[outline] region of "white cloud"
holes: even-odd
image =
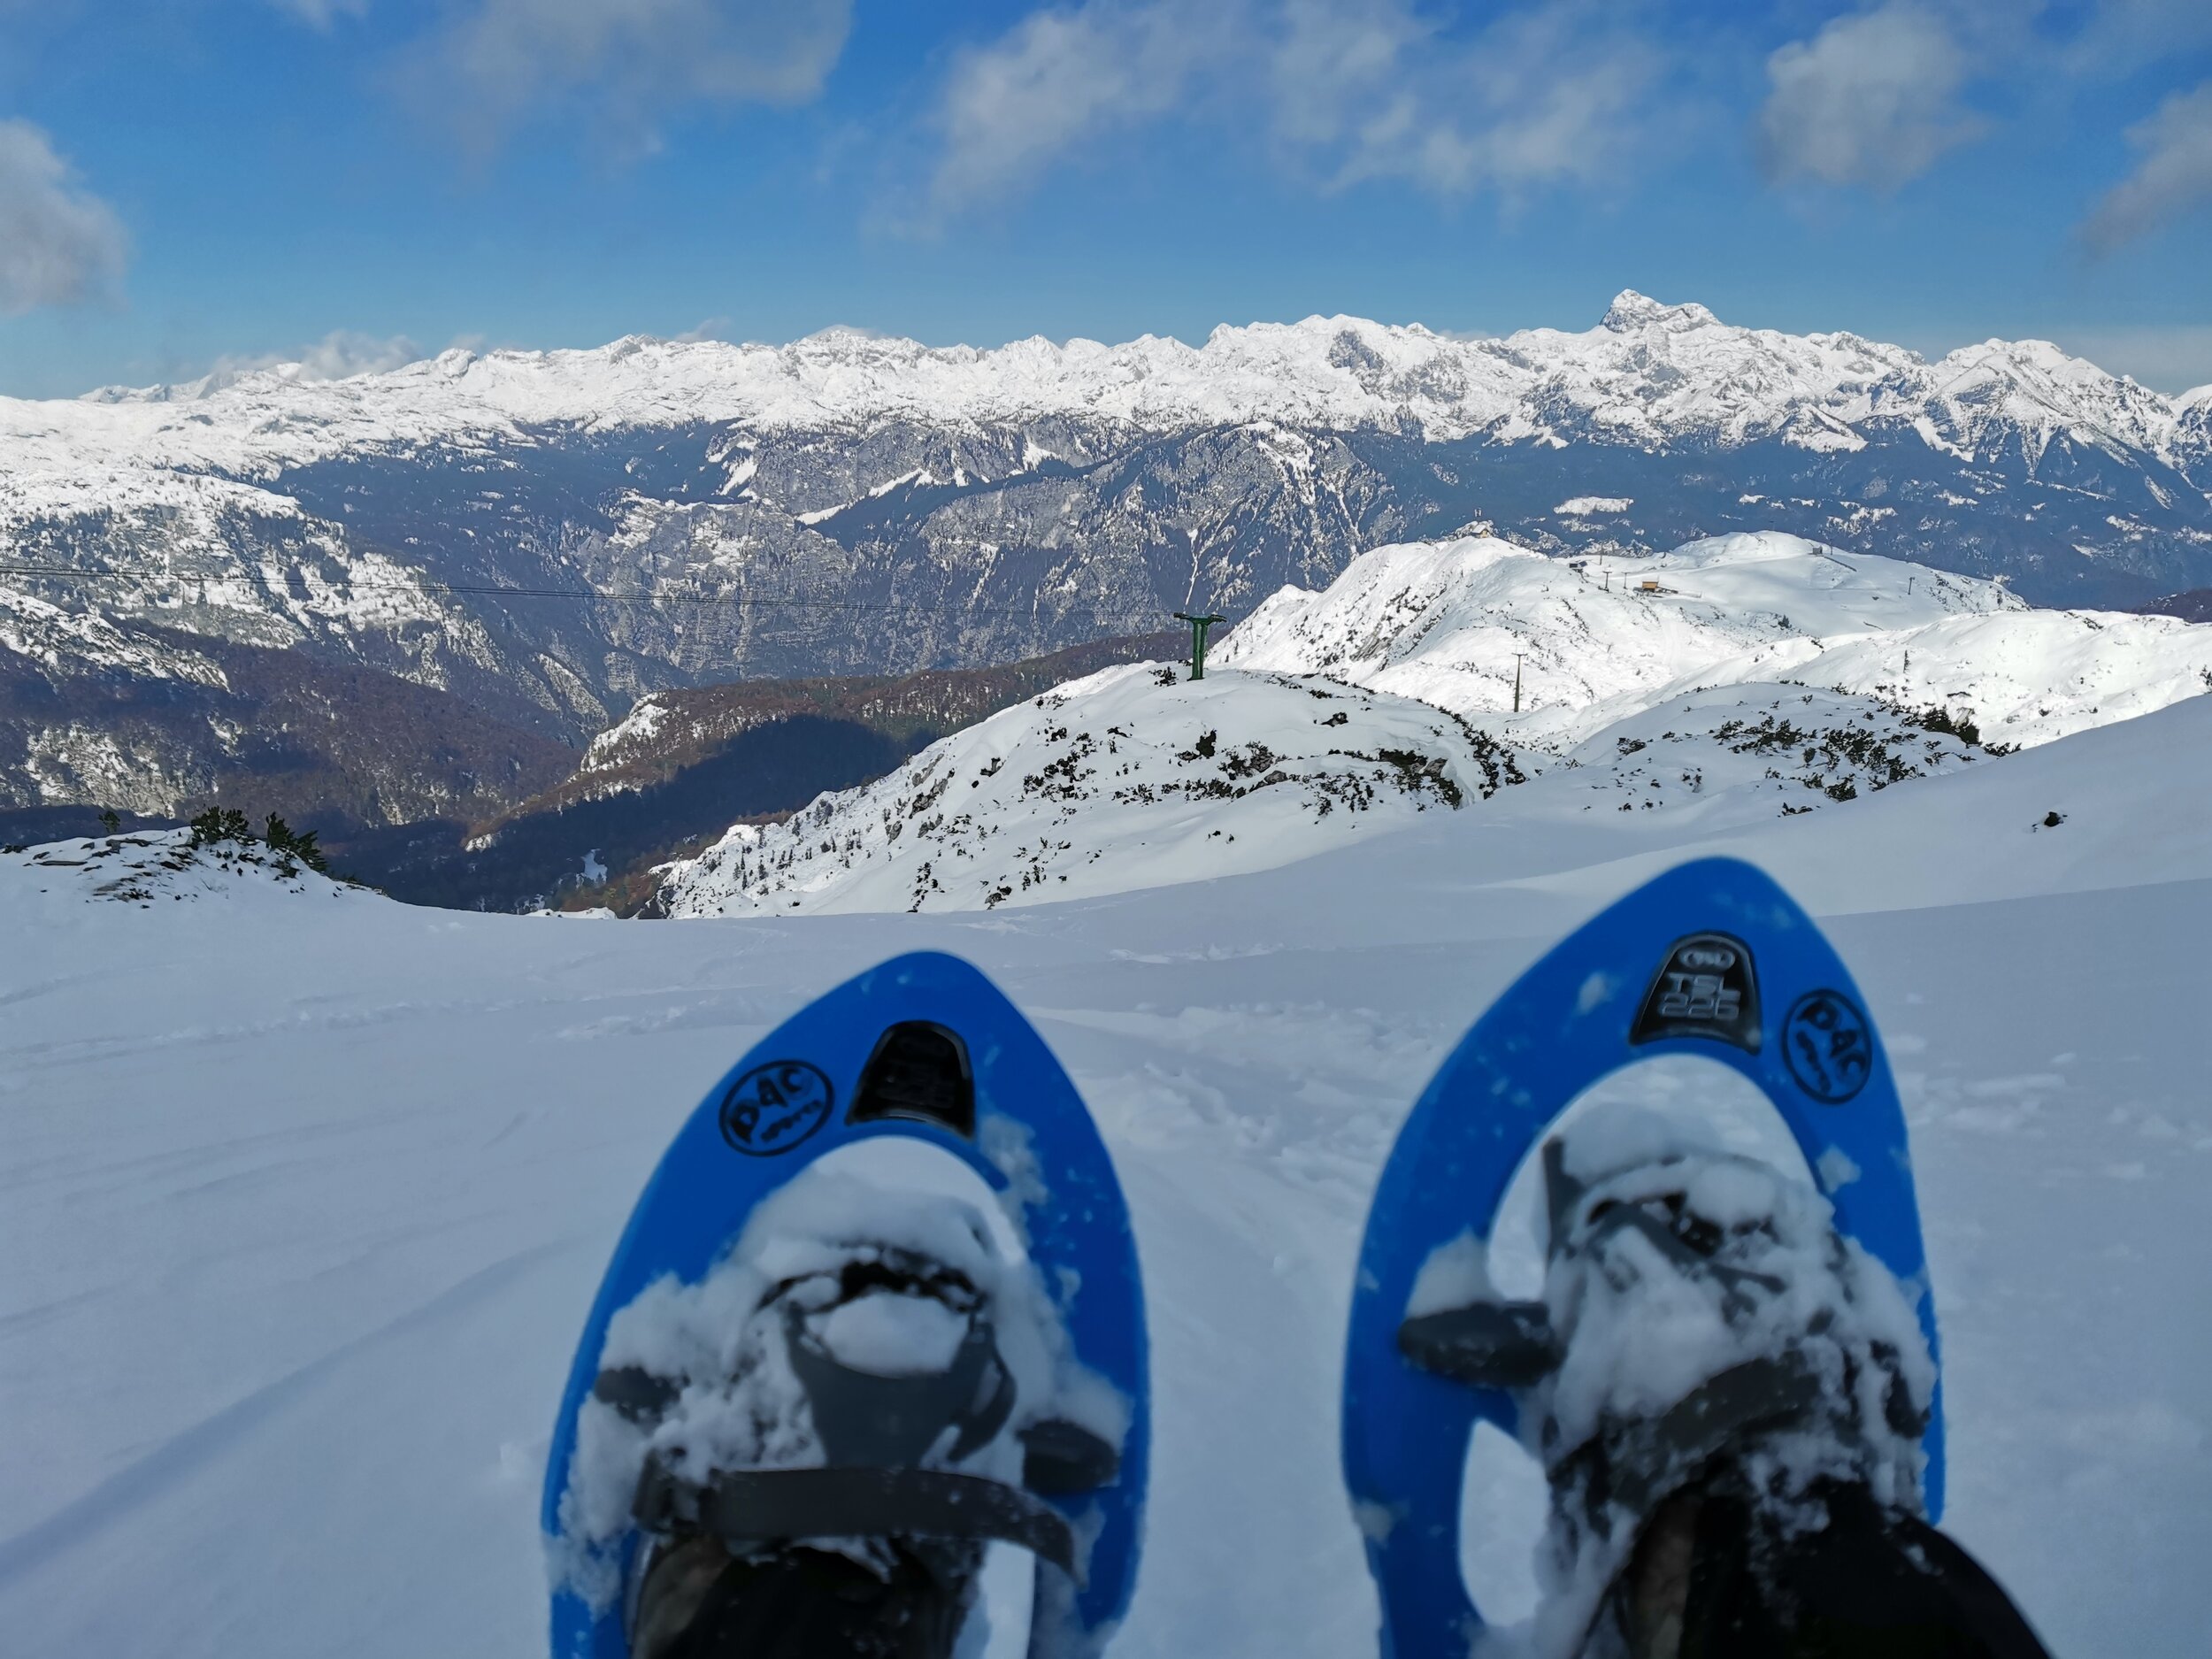
[[[363,16],[368,9],[369,0],[268,0],[275,8],[293,15],[314,27],[328,30],[341,16]]]
[[[603,146],[629,155],[657,149],[659,127],[672,108],[688,103],[796,104],[817,96],[850,34],[852,0],[467,0],[447,26],[417,45],[408,77],[424,106],[477,149],[490,149],[526,119],[549,112],[581,116]]]
[[[19,314],[37,307],[80,303],[90,299],[120,275],[128,245],[119,220],[107,204],[84,191],[42,129],[24,120],[0,120],[0,314]]]
[[[2212,42],[2212,10],[2200,0],[2096,0],[2079,19],[2078,31],[2065,47],[2063,56],[2070,71],[2097,75],[2124,74],[2146,65],[2171,60],[2189,50]]]
[[[1831,21],[1812,40],[1785,45],[1766,64],[1771,89],[1757,119],[1762,158],[1770,176],[1782,180],[1804,178],[1837,185],[1860,184],[1893,189],[1925,171],[1945,150],[1979,134],[1983,125],[1958,106],[1957,97],[1969,62],[1942,19],[1909,0],[1893,0],[1875,10]]]
[[[1643,122],[1642,102],[1663,67],[1658,48],[1638,35],[1605,26],[1602,12],[1572,5],[1555,5],[1504,16],[1469,42],[1451,48],[1409,38],[1387,79],[1372,88],[1369,115],[1354,131],[1336,177],[1340,183],[1382,177],[1403,178],[1444,196],[1491,188],[1509,194],[1557,183],[1597,183],[1620,165]],[[1313,96],[1315,79],[1291,84],[1278,108],[1297,110]]]
[[[2128,130],[2127,138],[2142,155],[2132,172],[2102,197],[2082,228],[2084,236],[2093,248],[2106,251],[2144,234],[2194,207],[2212,200],[2212,80],[2190,91],[2168,97],[2153,115]]]
[[[992,46],[964,52],[955,63],[943,103],[944,150],[937,169],[933,190],[941,204],[963,204],[1027,184],[1062,157],[1111,130],[1168,114],[1181,106],[1195,78],[1234,49],[1240,0],[1210,5],[1182,0],[1093,0],[1074,9],[1033,12]]]
[[[227,356],[215,362],[207,379],[210,387],[227,384],[246,373],[262,371],[284,371],[290,379],[306,381],[328,381],[365,373],[386,372],[420,359],[426,355],[414,341],[403,335],[380,337],[352,330],[337,329],[312,343],[293,351]]]
[[[995,42],[960,55],[945,86],[939,119],[943,141],[931,193],[940,211],[965,209],[1020,188],[1118,131],[1167,119],[1197,117],[1253,132],[1283,160],[1333,188],[1383,177],[1403,180],[1443,196],[1594,180],[1616,165],[1638,127],[1644,96],[1664,65],[1657,47],[1610,20],[1618,9],[1576,0],[1509,12],[1472,34],[1455,34],[1411,0],[1087,0],[1033,12]]]

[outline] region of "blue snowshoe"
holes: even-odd
[[[634,1213],[581,1340],[552,1448],[543,1514],[555,1578],[551,1648],[557,1659],[949,1659],[972,1615],[986,1544],[1018,1544],[1036,1558],[1029,1651],[1037,1659],[1095,1653],[1126,1605],[1135,1573],[1148,1436],[1142,1299],[1126,1212],[1105,1150],[1071,1086],[1029,1025],[973,968],[945,956],[899,957],[828,994],[770,1035],[716,1086],[678,1137]],[[883,1136],[909,1136],[949,1151],[994,1189],[1002,1214],[819,1163],[825,1152]]]
[[[2041,1646],[1996,1585],[1931,1523],[1940,1511],[1943,1471],[1938,1350],[1904,1125],[1879,1040],[1847,973],[1809,919],[1755,869],[1717,858],[1680,867],[1621,901],[1549,953],[1500,998],[1448,1059],[1402,1131],[1368,1219],[1347,1358],[1344,1463],[1384,1607],[1383,1651],[1393,1659],[1457,1659],[1485,1629],[1460,1576],[1457,1530],[1464,1447],[1479,1417],[1514,1434],[1546,1471],[1551,1516],[1538,1564],[1544,1601],[1525,1640],[1547,1659],[1854,1659],[1878,1655],[2039,1659]],[[1755,1083],[1794,1135],[1814,1182],[1725,1148],[1702,1126],[1626,1108],[1592,1111],[1555,1133],[1563,1110],[1609,1072],[1657,1054],[1695,1054],[1730,1066]],[[1508,1183],[1540,1141],[1548,1227],[1543,1296],[1513,1302],[1491,1286],[1486,1252]]]

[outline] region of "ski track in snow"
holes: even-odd
[[[1502,792],[1491,812],[1440,813],[1293,865],[1217,880],[1011,911],[622,924],[452,914],[251,884],[156,907],[89,902],[65,873],[0,875],[0,1624],[20,1655],[541,1655],[545,1585],[535,1516],[543,1456],[574,1338],[623,1219],[671,1134],[722,1069],[804,1000],[895,950],[941,947],[976,960],[1032,1015],[1091,1102],[1129,1192],[1151,1299],[1156,1450],[1144,1569],[1115,1659],[1371,1654],[1376,1608],[1338,1476],[1336,1404],[1354,1252],[1372,1180],[1409,1103],[1464,1026],[1540,949],[1645,877],[1698,850],[1753,856],[1823,917],[1889,1040],[1913,1133],[1945,1344],[1954,1531],[2008,1583],[2056,1653],[2195,1656],[2211,1624],[2211,1296],[2203,1266],[2212,1125],[2203,1080],[2201,942],[2212,931],[2211,782],[2170,761],[2212,746],[2212,698],[1796,818],[1722,828],[1667,813],[1563,817]]]

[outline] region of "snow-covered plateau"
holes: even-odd
[[[1156,1445],[1146,1558],[1116,1659],[1259,1655],[1318,1659],[1372,1652],[1377,1609],[1338,1472],[1337,1394],[1356,1239],[1381,1161],[1412,1098],[1469,1021],[1552,941],[1657,871],[1703,852],[1754,859],[1824,919],[1887,1039],[1910,1124],[1946,1361],[1951,1530],[2006,1582],[2056,1653],[2195,1659],[2212,1624],[2211,1283],[2203,1268],[2212,1155],[2201,1007],[2212,915],[2212,698],[2195,697],[1993,758],[1901,718],[1894,735],[1929,764],[1886,787],[1788,816],[1767,797],[1804,755],[1745,756],[1729,787],[1658,810],[1617,810],[1635,790],[1675,796],[1675,757],[1641,780],[1587,757],[1483,801],[1398,810],[1296,862],[1087,898],[948,914],[760,915],[668,924],[548,920],[415,909],[257,870],[199,870],[193,900],[118,901],[96,841],[0,858],[0,1586],[10,1654],[199,1659],[306,1651],[523,1659],[543,1652],[546,1571],[536,1509],[550,1425],[575,1338],[624,1217],[675,1127],[733,1059],[811,996],[895,951],[940,947],[975,960],[1032,1016],[1091,1103],[1129,1194],[1150,1299]],[[1478,1443],[1463,1553],[1486,1608],[1527,1612],[1542,1490],[1517,1450]],[[1745,1110],[1706,1064],[1677,1061],[1624,1072],[1607,1091],[1722,1115]],[[1471,797],[1450,723],[1381,691],[1338,692],[1347,713],[1430,749]],[[1644,706],[1610,744],[1624,767],[1649,766],[1710,708],[1695,691]],[[1839,693],[1775,682],[1732,687],[1778,722],[1868,711]],[[1177,691],[1311,703],[1299,686],[1247,669]],[[2007,621],[2000,604],[1916,626]]]
[[[1493,726],[1523,745],[1555,749],[1578,742],[1652,702],[1703,685],[1786,680],[1912,704],[1970,711],[1987,741],[2026,746],[2212,689],[2212,629],[2159,615],[2032,610],[2002,587],[1879,556],[1851,555],[1791,535],[1766,533],[1705,539],[1650,558],[1552,560],[1493,536],[1386,547],[1363,554],[1323,592],[1285,588],[1263,602],[1215,653],[1222,665],[1328,676],[1421,700]]]

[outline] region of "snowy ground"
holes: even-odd
[[[1824,917],[1884,1025],[1911,1115],[1947,1355],[1954,1530],[2006,1579],[2058,1654],[2194,1657],[2212,1624],[2211,1283],[2205,1270],[2212,1129],[2205,1084],[2202,942],[2212,934],[2212,784],[2179,758],[2212,752],[2212,698],[2201,700],[1801,817],[1718,831],[1698,811],[1561,814],[1532,787],[1262,873],[1025,910],[636,924],[454,915],[243,879],[194,902],[92,902],[87,871],[7,860],[0,886],[0,1627],[21,1655],[457,1655],[514,1659],[542,1652],[543,1577],[534,1513],[542,1455],[573,1338],[622,1218],[669,1134],[724,1065],[805,998],[893,950],[941,946],[978,960],[1030,1011],[1094,1104],[1132,1198],[1151,1294],[1158,1444],[1146,1565],[1117,1659],[1372,1653],[1373,1602],[1337,1475],[1335,1401],[1353,1252],[1371,1186],[1405,1104],[1484,1002],[1555,937],[1641,879],[1696,849],[1755,856]]]
[[[1450,810],[1487,819],[1593,810],[1686,810],[1704,825],[1801,813],[2200,697],[2212,684],[2212,628],[2163,617],[2029,610],[2001,587],[1878,557],[1847,560],[1800,537],[1768,533],[1710,538],[1653,558],[1558,561],[1489,537],[1398,545],[1367,552],[1322,593],[1283,588],[1234,631],[1202,683],[1159,664],[1125,665],[1069,684],[940,741],[874,784],[821,796],[780,826],[738,826],[700,857],[670,865],[661,900],[676,917],[1010,908],[1259,871],[1386,832],[1419,813]]]
[[[1325,678],[1227,672],[1190,682],[1175,665],[1148,663],[1113,667],[1063,686],[939,741],[876,782],[822,796],[780,825],[737,826],[695,860],[677,865],[667,893],[669,914],[685,917],[822,911],[975,910],[1088,896],[1268,867],[1382,833],[1424,812],[1456,810],[1524,780],[1511,754],[1455,717],[1414,700],[1350,687]]]
[[[1364,552],[1322,592],[1281,588],[1235,629],[1216,653],[1223,667],[1323,673],[1456,711],[1515,745],[1563,750],[1663,700],[1709,685],[1786,680],[1976,716],[1987,741],[2025,746],[2165,706],[2212,687],[2212,630],[2172,618],[2030,609],[2001,585],[1876,556],[1839,553],[1794,535],[1771,532],[1710,537],[1652,557],[1552,558],[1492,536],[1399,544]]]

